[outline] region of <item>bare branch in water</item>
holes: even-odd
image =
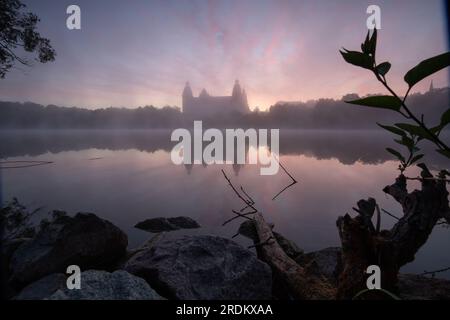
[[[242,186],[240,188],[243,193],[251,203],[253,205],[255,204],[254,200],[246,193]],[[241,209],[240,208],[240,212],[242,212],[248,208],[249,208],[249,205],[247,205]]]
[[[450,271],[450,267],[447,267],[445,268],[432,271],[425,271],[420,275],[430,275],[434,278],[436,273],[447,272],[445,271]]]
[[[247,205],[250,207],[252,207],[251,201],[248,200],[243,197],[237,190],[231,182],[231,181],[226,174],[223,169],[221,170],[225,178],[232,189],[239,198],[240,199]],[[254,210],[254,207],[253,208]]]
[[[0,169],[9,169],[24,168],[38,166],[44,165],[51,164],[54,162],[52,161],[0,161]]]
[[[255,203],[255,202],[246,192],[242,186],[240,188],[243,193],[248,199],[251,203],[253,206]]]
[[[297,183],[297,181],[286,169],[281,163],[274,155],[274,157],[279,164],[280,166],[287,175],[291,178],[292,182],[288,185],[285,187],[272,198],[272,200],[274,200],[282,193],[289,188]]]
[[[225,221],[222,225],[223,226],[231,222],[240,217],[242,217],[251,220],[249,217],[246,216],[251,215],[257,212],[258,211],[253,211],[245,213],[242,214],[234,210],[231,211],[237,215]]]
[[[247,216],[257,213],[259,211],[254,207],[255,203],[253,199],[247,193],[242,186],[240,188],[241,192],[238,191],[234,186],[231,181],[228,177],[223,169],[221,170],[223,174],[223,175],[234,192],[238,197],[246,206],[240,210],[240,212],[233,210],[232,211],[236,216],[233,217],[224,222],[223,225],[225,225],[230,222],[240,217],[250,220],[252,219]],[[242,212],[247,209],[251,209],[251,210],[247,212]]]
[[[234,186],[229,178],[226,174],[222,168],[222,173],[231,188],[238,197],[245,205],[244,207],[239,210],[239,212],[232,210],[232,212],[236,214],[236,216],[225,221],[223,224],[224,225],[240,217],[247,219],[251,219],[247,216],[257,213],[259,211],[255,207],[255,202],[252,197],[248,194],[242,186],[240,186],[240,191]],[[275,195],[271,200],[275,200],[279,195],[292,186],[298,182],[286,169],[280,162],[277,158],[275,158],[278,163],[285,173],[291,178],[292,182]],[[249,212],[243,212],[248,209],[252,209]]]

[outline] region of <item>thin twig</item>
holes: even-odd
[[[280,166],[287,175],[291,178],[292,182],[288,185],[285,187],[272,198],[272,200],[274,200],[282,193],[287,189],[296,184],[297,182],[297,181],[286,169],[277,158],[274,154],[274,157],[279,164]]]
[[[235,210],[232,210],[232,212],[237,214],[237,215],[225,221],[222,225],[223,226],[231,222],[240,217],[243,217],[249,219],[251,219],[246,216],[253,214],[257,212],[258,211],[253,211],[241,214],[242,213],[236,213]]]
[[[450,180],[448,179],[436,177],[404,177],[408,180],[419,180],[417,181],[429,180],[442,181],[449,182],[450,184]]]
[[[242,186],[240,188],[241,190],[251,203],[252,205],[256,203],[255,202],[246,192]]]
[[[383,212],[397,220],[399,220],[401,219],[391,213],[384,209],[381,209]]]
[[[260,242],[250,246],[248,246],[248,249],[253,248],[259,247],[262,246],[271,244],[274,243],[269,240],[275,240],[273,236],[270,236],[269,238],[262,242]]]
[[[247,205],[251,208],[255,210],[257,209],[255,208],[254,208],[250,201],[244,198],[243,197],[237,190],[231,182],[231,181],[226,174],[223,169],[221,170],[225,178],[228,182],[228,183],[237,196]]]
[[[246,192],[242,186],[240,188],[243,193],[248,199],[253,206],[255,203],[255,202]],[[240,208],[240,212],[242,212],[248,208],[249,208],[249,207],[248,203],[246,206],[241,209]]]
[[[223,174],[223,175],[234,192],[238,197],[246,206],[240,210],[240,212],[233,210],[232,211],[236,216],[233,217],[224,222],[223,225],[227,225],[226,224],[231,222],[240,217],[250,220],[253,220],[247,216],[254,214],[258,212],[254,205],[255,203],[253,199],[247,194],[242,186],[240,188],[244,196],[235,188],[231,181],[228,177],[223,169],[221,170]],[[252,210],[244,213],[242,212],[246,209],[250,209]],[[245,196],[246,198],[243,197]]]
[[[239,210],[241,211],[239,212],[242,212],[248,208],[250,207],[247,205]]]

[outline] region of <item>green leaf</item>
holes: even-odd
[[[416,136],[420,138],[421,139],[427,139],[433,141],[434,141],[432,136],[424,129],[422,127],[410,124],[404,123],[397,123],[394,125],[410,133],[411,134]]]
[[[441,121],[439,126],[442,128],[446,126],[446,125],[450,123],[450,108],[448,109],[443,113],[441,117]]]
[[[347,103],[365,106],[379,108],[388,109],[396,111],[400,110],[401,102],[398,98],[391,96],[371,96],[369,97],[368,97],[351,101],[346,101]]]
[[[410,164],[414,164],[413,163],[418,161],[419,160],[424,157],[424,154],[419,154],[415,156],[410,160]]]
[[[388,62],[384,62],[380,64],[376,67],[376,69],[379,75],[385,76],[387,74],[391,67],[391,64]]]
[[[414,141],[410,138],[406,136],[402,136],[402,138],[401,140],[397,139],[394,139],[394,141],[400,144],[406,146],[412,152],[415,146],[415,145]]]
[[[406,134],[403,130],[393,126],[390,126],[384,125],[377,123],[377,125],[384,129],[393,133],[401,136],[405,136]]]
[[[377,41],[377,29],[375,28],[374,27],[372,35],[369,42],[369,48],[368,46],[369,53],[370,53],[374,56],[375,56]]]
[[[432,74],[450,65],[450,52],[447,52],[420,62],[417,66],[408,71],[404,77],[405,82],[407,82],[410,88],[423,79]]]
[[[372,70],[374,62],[373,58],[368,55],[361,52],[353,51],[349,51],[345,49],[343,50],[345,51],[340,51],[341,54],[346,62],[367,69]]]
[[[440,125],[433,127],[429,128],[430,131],[434,134],[438,136],[440,131],[442,130],[444,126],[443,127],[440,123]]]
[[[370,34],[370,30],[368,30],[364,43],[361,44],[361,49],[363,53],[368,54],[369,54],[368,46],[369,44]]]
[[[400,161],[405,162],[405,158],[400,154],[401,153],[391,148],[386,148],[387,151],[397,157]]]

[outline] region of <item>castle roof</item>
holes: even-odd
[[[201,92],[200,93],[199,97],[205,97],[209,96],[209,95],[205,89],[203,88]]]

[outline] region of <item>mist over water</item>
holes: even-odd
[[[44,206],[43,211],[57,209],[65,210],[72,214],[82,211],[95,213],[111,221],[128,233],[130,247],[135,247],[149,238],[150,234],[132,227],[138,222],[151,217],[186,215],[196,219],[204,228],[191,232],[211,233],[229,237],[235,234],[239,225],[239,219],[223,228],[222,223],[233,215],[230,209],[239,209],[241,205],[224,180],[220,170],[224,169],[236,185],[242,185],[255,200],[257,208],[264,213],[267,219],[275,224],[275,229],[307,251],[340,245],[336,224],[337,216],[353,212],[352,208],[360,198],[374,197],[381,207],[399,216],[402,211],[396,202],[382,192],[384,186],[392,183],[397,175],[397,164],[383,148],[393,145],[389,134],[378,131],[322,131],[280,130],[280,161],[299,182],[272,202],[273,195],[290,183],[289,177],[281,170],[275,176],[260,176],[258,165],[174,165],[170,159],[170,152],[175,142],[170,142],[170,130],[101,131],[5,131],[0,133],[0,157],[3,161],[47,161],[53,163],[31,167],[8,169],[2,164],[1,176],[4,202],[16,197],[31,209]],[[450,236],[447,229],[436,226],[430,239],[419,252],[415,261],[405,267],[403,272],[421,272],[449,265]],[[433,168],[449,167],[448,161],[434,152],[425,152],[431,156],[424,160]],[[387,228],[396,221],[392,218],[383,214],[382,225]],[[244,245],[251,244],[246,238],[236,237],[237,241]],[[419,171],[414,168],[407,171],[408,176],[417,176]],[[418,183],[410,183],[408,189],[418,188]],[[450,278],[449,272],[439,275]],[[448,141],[449,137],[447,133],[442,137]]]

